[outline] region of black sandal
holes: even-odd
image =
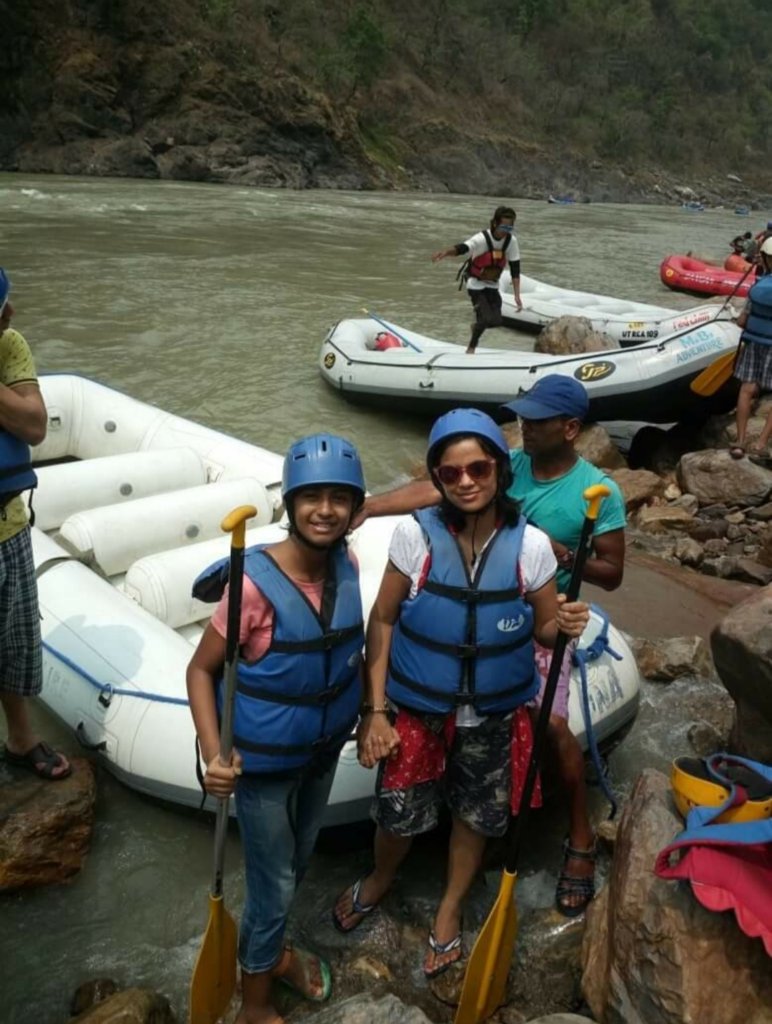
[[[563,846],[564,851],[563,866],[558,878],[555,900],[557,910],[565,917],[574,918],[582,914],[595,895],[595,884],[594,873],[584,877],[579,877],[568,873],[565,869],[566,862],[571,858],[595,863],[597,849],[595,841],[590,850],[578,850],[570,845],[569,839],[565,839]],[[578,898],[578,902],[572,901]]]

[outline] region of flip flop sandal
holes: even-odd
[[[448,954],[456,954],[434,969],[423,968],[424,976],[430,981],[446,972],[452,965],[460,960],[462,956],[462,936],[460,932],[452,939],[445,943],[438,942],[432,929],[429,934],[428,941],[429,948],[435,957],[442,957]]]
[[[327,1001],[330,997],[332,989],[332,980],[330,966],[325,960],[311,952],[286,942],[278,970],[275,976],[279,982],[308,1001],[321,1003]],[[286,972],[293,958],[300,963],[303,969],[304,984],[299,984],[286,977]],[[321,982],[321,992],[313,991],[311,978],[317,968]]]
[[[361,924],[365,917],[374,911],[378,905],[378,901],[366,905],[359,902],[359,897],[365,878],[359,878],[351,887],[352,907],[351,912],[345,916],[349,917],[355,914],[362,915],[355,923],[347,927],[343,925],[334,908],[332,910],[332,921],[335,928],[344,935],[354,930]]]
[[[564,842],[564,867],[558,878],[555,900],[556,909],[565,917],[574,918],[583,914],[587,906],[593,899],[595,892],[595,884],[594,873],[588,876],[580,877],[568,873],[565,869],[565,863],[570,859],[576,859],[595,863],[596,857],[596,847],[595,842],[590,850],[578,850],[571,846],[567,838]]]
[[[63,756],[57,752],[48,744],[41,741],[24,754],[15,754],[5,747],[3,754],[4,759],[9,765],[29,771],[41,778],[50,781],[59,781],[69,776],[72,771],[71,766],[59,774],[53,774],[56,768],[61,766],[64,762]]]

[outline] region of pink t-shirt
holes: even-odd
[[[244,658],[248,661],[255,661],[267,651],[271,640],[274,616],[274,610],[272,605],[246,574],[243,578],[242,604],[239,642],[242,646]],[[306,582],[290,577],[292,581],[306,597],[317,612],[321,609],[324,581]],[[211,620],[213,628],[225,639],[227,632],[228,590],[227,586]],[[358,563],[352,552],[347,553],[355,567]]]

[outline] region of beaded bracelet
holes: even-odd
[[[362,703],[360,707],[360,713],[362,714],[375,713],[388,714],[390,710],[388,706],[384,705],[375,705],[368,703]]]

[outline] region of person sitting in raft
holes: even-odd
[[[587,605],[558,596],[555,581],[557,562],[546,534],[524,522],[517,503],[506,494],[513,480],[505,435],[489,416],[475,409],[457,409],[439,418],[430,433],[426,465],[442,496],[439,507],[424,509],[397,525],[391,542],[387,567],[368,623],[365,664],[365,701],[358,736],[360,762],[368,768],[379,764],[373,816],[377,824],[373,871],[338,895],[332,920],[343,933],[355,929],[386,894],[415,836],[435,828],[443,800],[451,810],[452,822],[446,887],[431,927],[423,969],[427,979],[436,977],[461,957],[462,902],[481,863],[488,837],[504,836],[510,819],[511,735],[531,726],[526,707],[540,687],[534,664],[534,638],[552,648],[559,629],[573,637],[581,635],[589,616]]]
[[[344,540],[354,515],[364,500],[365,486],[360,458],[353,445],[338,436],[317,434],[293,443],[284,461],[282,491],[289,520],[289,536],[279,543],[246,551],[240,639],[241,647],[234,712],[234,752],[229,765],[220,761],[217,701],[225,657],[228,595],[226,591],[188,667],[187,682],[190,705],[206,769],[203,782],[207,793],[219,798],[234,794],[246,865],[246,897],[240,928],[238,955],[242,971],[242,1004],[236,1024],[281,1024],[282,1019],[271,1003],[271,982],[277,977],[310,1000],[323,1001],[331,995],[330,967],[316,955],[284,942],[288,912],[308,864],[332,785],[338,754],[356,725],[361,695],[361,658],[364,636],[358,567]],[[222,579],[222,562],[210,572]]]
[[[520,252],[517,238],[514,233],[515,211],[511,207],[500,206],[494,211],[489,230],[480,231],[463,242],[432,254],[432,262],[438,262],[448,257],[465,255],[469,258],[461,271],[475,312],[475,320],[466,354],[473,354],[483,333],[488,328],[502,325],[502,303],[499,288],[499,279],[508,260],[510,269],[516,306],[518,311],[523,310],[520,294]]]

